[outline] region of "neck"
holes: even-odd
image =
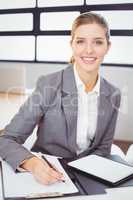
[[[88,91],[92,91],[97,81],[98,77],[98,70],[90,72],[81,71],[78,67],[76,67],[78,74],[80,78],[87,88]]]

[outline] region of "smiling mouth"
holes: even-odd
[[[96,57],[81,57],[82,61],[86,64],[92,64],[96,61]]]

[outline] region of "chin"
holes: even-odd
[[[90,66],[81,66],[81,67],[85,72],[89,73],[95,71],[96,71],[100,68],[96,66],[88,65]]]

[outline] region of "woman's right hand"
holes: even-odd
[[[32,173],[35,179],[40,183],[46,185],[54,183],[58,181],[62,181],[64,180],[63,175],[63,174],[55,169],[50,167],[45,160],[39,158],[35,156],[29,159],[24,161],[24,163],[20,166],[24,169],[27,170]]]

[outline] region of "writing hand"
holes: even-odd
[[[31,172],[37,181],[42,184],[46,185],[54,183],[58,181],[60,181],[64,180],[63,175],[62,173],[49,166],[49,164],[44,160],[34,156],[34,157],[31,158],[25,161],[21,166],[23,168]]]

